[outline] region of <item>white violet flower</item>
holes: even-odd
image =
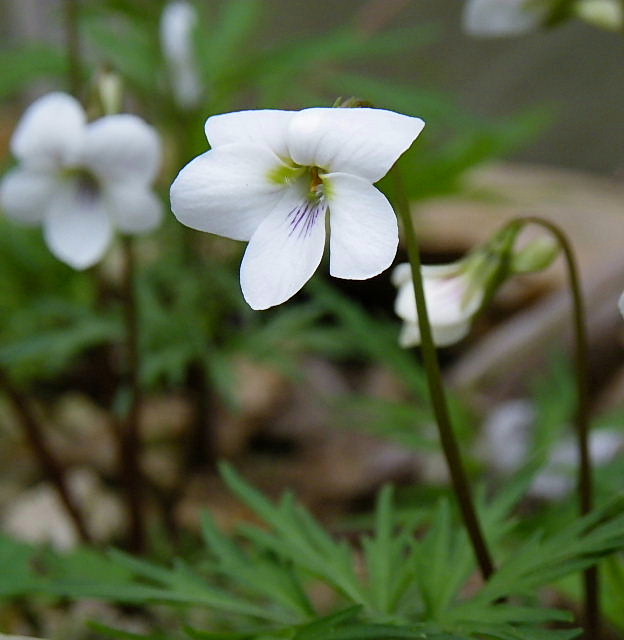
[[[434,342],[438,346],[447,346],[459,341],[467,335],[470,329],[473,317],[482,304],[484,296],[484,288],[477,285],[470,276],[465,260],[449,264],[423,266],[422,271],[425,299]],[[410,264],[404,263],[396,267],[392,276],[393,284],[399,288],[395,304],[395,311],[404,323],[399,339],[401,346],[406,347],[418,345],[421,340]]]
[[[424,126],[423,120],[385,110],[366,108],[311,108],[300,111],[265,110],[236,112],[210,117],[206,123],[206,135],[213,149],[196,158],[183,168],[171,187],[172,211],[181,222],[193,228],[239,240],[249,241],[241,266],[241,287],[245,298],[253,309],[265,309],[284,302],[300,290],[313,274],[322,259],[326,236],[326,217],[330,224],[330,274],[338,278],[365,279],[375,276],[391,265],[397,250],[398,232],[396,217],[388,199],[372,185],[385,175],[400,155],[409,148]]]
[[[546,15],[546,7],[541,4],[537,5],[535,0],[467,0],[464,6],[463,17],[463,27],[466,32],[474,36],[489,37],[518,35],[535,30],[541,25]]]
[[[177,0],[167,4],[162,12],[160,24],[160,37],[162,50],[167,64],[172,89],[176,100],[181,108],[192,108],[197,106],[202,94],[202,88],[193,39],[193,32],[196,27],[198,18],[196,8],[188,2],[183,0]]]
[[[11,139],[11,150],[21,164],[8,172],[0,185],[0,206],[10,218],[29,224],[42,224],[46,243],[55,256],[76,269],[84,269],[97,263],[105,253],[112,239],[114,227],[128,234],[147,232],[155,228],[162,219],[162,204],[151,188],[159,167],[161,158],[160,142],[156,131],[137,116],[124,114],[106,116],[87,124],[85,111],[74,98],[64,93],[51,93],[37,100],[26,110]]]

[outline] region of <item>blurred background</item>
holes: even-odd
[[[68,90],[68,7],[79,8],[73,27],[79,35],[81,85],[78,95],[93,117],[98,74],[107,69],[121,76],[125,90],[124,109],[142,116],[161,133],[165,154],[157,188],[167,210],[163,229],[137,240],[137,283],[141,338],[141,459],[147,553],[163,556],[196,553],[200,513],[209,507],[227,529],[248,515],[223,486],[214,469],[217,459],[229,458],[251,482],[273,495],[290,486],[336,532],[366,529],[374,494],[385,481],[399,482],[404,507],[430,505],[447,491],[447,473],[439,450],[418,351],[399,348],[391,269],[366,283],[330,279],[326,265],[289,303],[265,313],[252,312],[242,300],[237,274],[244,245],[183,228],[169,212],[168,187],[184,164],[207,148],[202,125],[209,115],[246,108],[296,108],[332,104],[337,97],[357,96],[428,121],[423,134],[403,159],[408,191],[427,262],[442,263],[460,258],[517,215],[540,215],[563,226],[578,251],[590,326],[592,403],[601,496],[621,492],[624,440],[624,333],[616,302],[624,286],[623,234],[624,210],[624,38],[575,19],[518,37],[476,38],[463,31],[461,0],[199,0],[191,3],[198,15],[192,38],[200,98],[189,107],[177,99],[160,37],[163,0],[0,0],[0,175],[14,165],[9,140],[24,109],[35,98],[51,90]],[[0,557],[24,559],[1,589],[0,618],[21,633],[60,628],[45,604],[25,608],[20,600],[32,585],[24,576],[40,559],[40,545],[56,550],[74,549],[82,540],[28,436],[34,420],[82,512],[95,544],[133,548],[118,428],[128,414],[122,247],[118,240],[101,264],[76,273],[49,254],[38,228],[24,228],[2,215],[0,219],[0,369],[5,392],[0,399]],[[540,469],[530,491],[529,512],[551,527],[571,514],[574,461],[571,426],[575,403],[566,272],[559,262],[546,272],[508,282],[467,340],[440,353],[451,388],[452,411],[471,474],[495,487],[531,461]],[[615,603],[610,612],[612,622],[624,630],[624,615]],[[565,584],[560,598],[576,600],[579,589]],[[384,180],[380,187],[393,199],[393,184]],[[401,246],[396,263],[407,258]]]

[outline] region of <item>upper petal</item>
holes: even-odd
[[[163,205],[161,200],[152,190],[145,186],[126,183],[118,183],[106,189],[102,196],[107,210],[115,227],[125,233],[133,234],[146,233],[155,229],[160,225],[163,215]]]
[[[286,192],[298,185],[285,186],[270,180],[270,175],[283,164],[268,148],[246,144],[229,144],[209,151],[193,160],[181,170],[171,187],[171,208],[180,222],[193,228],[239,240],[249,240],[261,222],[276,206]]]
[[[145,184],[151,183],[155,178],[161,163],[161,146],[159,136],[154,128],[135,115],[127,114],[105,116],[87,125],[82,161],[89,168],[104,182],[124,181]]]
[[[238,143],[253,144],[269,148],[282,159],[290,157],[286,138],[289,123],[296,112],[292,111],[276,110],[266,110],[251,110],[228,113],[210,117],[206,122],[205,127],[206,135],[213,149],[227,144]]]
[[[306,166],[316,166],[327,171],[351,173],[375,182],[384,176],[403,152],[407,150],[425,126],[421,119],[400,114],[388,110],[365,108],[311,108],[298,112],[293,116],[288,129],[288,145],[290,156],[296,163]]]
[[[287,206],[280,205],[262,222],[252,237],[245,253],[241,266],[241,286],[245,299],[253,309],[262,310],[282,303],[298,292],[314,273],[322,258],[325,241],[325,206],[322,202],[315,204],[300,200],[298,205],[288,210]]]
[[[52,198],[59,187],[57,179],[52,173],[17,167],[7,173],[0,184],[0,208],[5,212],[7,216],[20,222],[28,224],[35,224],[40,223],[48,209]]]
[[[76,269],[84,269],[97,263],[104,255],[112,239],[112,226],[100,197],[81,193],[74,183],[67,186],[55,197],[43,222],[45,239],[52,253],[59,259]]]
[[[83,107],[71,96],[57,91],[46,95],[31,104],[22,117],[11,140],[11,148],[14,155],[26,164],[36,167],[48,168],[61,167],[74,162],[82,146],[86,119]]]
[[[351,279],[365,279],[375,276],[390,266],[396,254],[398,243],[398,229],[396,215],[386,197],[366,180],[349,174],[335,173],[324,176],[322,181],[326,184],[330,215],[330,274],[336,277]]]

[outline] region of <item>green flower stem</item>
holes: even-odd
[[[578,494],[581,515],[588,514],[593,508],[594,496],[592,467],[589,442],[590,426],[589,399],[589,353],[586,316],[577,263],[571,243],[563,231],[555,224],[548,220],[534,216],[516,218],[511,224],[535,224],[547,230],[558,242],[563,252],[567,268],[569,285],[573,303],[573,321],[575,337],[575,361],[577,396],[576,418],[577,442],[579,457]],[[591,567],[584,572],[586,631],[586,638],[593,640],[599,640],[601,623],[598,567]]]
[[[127,386],[130,392],[130,403],[119,433],[120,461],[121,472],[124,480],[126,503],[130,525],[130,536],[129,545],[131,550],[137,553],[143,551],[145,544],[143,509],[144,486],[141,462],[140,406],[141,402],[139,332],[135,274],[136,269],[134,243],[131,237],[122,237],[125,264],[122,287],[124,317],[126,329]]]
[[[432,407],[438,428],[441,443],[461,512],[482,576],[486,580],[495,572],[494,564],[476,512],[468,478],[463,464],[458,444],[453,430],[436,350],[433,339],[426,306],[421,269],[420,253],[409,206],[399,170],[397,166],[393,169],[397,188],[397,207],[403,226],[411,267],[421,339],[421,349],[428,382]]]
[[[65,470],[62,464],[56,457],[45,436],[43,428],[36,416],[33,412],[27,399],[13,384],[8,375],[0,369],[0,382],[10,402],[24,432],[29,445],[38,461],[42,470],[56,491],[81,540],[87,544],[92,541],[82,512],[76,503],[68,486]]]
[[[63,8],[64,8],[65,37],[67,57],[67,69],[69,85],[71,93],[76,97],[80,97],[82,86],[82,76],[81,53],[79,25],[79,11],[78,0],[64,0]]]

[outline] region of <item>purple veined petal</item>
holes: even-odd
[[[89,169],[103,182],[130,182],[139,185],[151,184],[155,178],[160,167],[162,156],[160,140],[156,130],[138,117],[130,114],[120,114],[103,117],[87,125],[84,148],[81,160],[85,167]]]
[[[365,179],[342,173],[335,173],[322,176],[326,186],[330,215],[330,273],[335,277],[360,280],[370,278],[380,273],[390,266],[395,257],[398,245],[398,227],[395,213],[385,196]]]
[[[210,117],[206,122],[205,127],[206,135],[210,144],[213,149],[233,143],[252,144],[267,148],[271,150],[282,159],[288,159],[287,130],[295,111],[273,110],[268,109],[264,110],[249,110],[222,114]]]
[[[43,219],[55,194],[60,188],[59,180],[55,174],[45,171],[39,171],[22,167],[18,167],[11,170],[4,176],[0,185],[0,208],[5,212],[7,216],[21,223],[30,225],[39,224]]]
[[[45,240],[52,253],[60,260],[78,270],[85,269],[97,263],[104,255],[112,239],[112,227],[110,219],[105,209],[101,195],[97,192],[82,189],[77,181],[70,181],[55,197],[43,222]]]
[[[303,182],[299,181],[284,185],[271,180],[270,176],[283,165],[277,156],[267,148],[246,144],[229,144],[209,151],[193,160],[181,170],[171,187],[171,203],[172,211],[180,222],[192,228],[238,240],[249,240],[262,221],[292,192],[300,202],[303,198]]]
[[[420,119],[381,109],[359,108],[312,108],[300,111],[293,116],[288,129],[288,144],[289,154],[293,161],[304,166],[316,166],[328,172],[337,172],[353,174],[372,182],[376,182],[385,175],[396,161],[410,146],[423,129],[425,123]]]
[[[124,233],[133,234],[147,233],[157,228],[163,220],[163,205],[161,200],[149,187],[127,183],[119,183],[107,186],[102,195],[104,203],[115,228]]]
[[[24,113],[11,140],[11,147],[13,154],[29,167],[47,170],[58,169],[75,163],[84,141],[86,116],[82,107],[71,95],[55,92],[46,95],[32,103]]]
[[[288,210],[281,206],[271,213],[258,228],[252,237],[245,253],[241,267],[241,286],[245,299],[253,309],[262,310],[282,303],[298,292],[311,277],[318,267],[322,258],[325,244],[325,219],[327,206],[323,198],[312,200],[304,198]]]

